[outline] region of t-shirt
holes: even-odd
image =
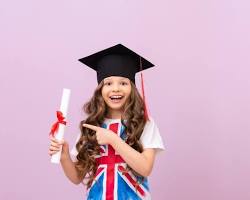
[[[142,134],[140,140],[144,149],[149,148],[155,148],[157,153],[161,151],[165,150],[165,149],[162,138],[160,134],[159,129],[152,117],[149,117],[149,121],[146,123]]]
[[[149,148],[153,148],[155,149],[157,154],[162,151],[166,149],[165,148],[159,129],[157,125],[152,117],[149,117],[149,119],[146,123],[144,129],[140,138],[140,141],[144,149]],[[77,148],[76,150],[76,145],[74,145],[70,153],[73,160],[74,161],[76,161],[76,156],[78,153]],[[105,122],[111,123],[112,122],[120,122],[120,119],[111,119],[105,118]],[[80,138],[81,134],[80,132],[77,136],[75,144],[77,143]]]
[[[92,184],[87,193],[87,200],[105,200],[109,199],[120,200],[126,200],[130,199],[137,200],[150,200],[151,196],[147,177],[136,187],[136,182],[139,177],[137,177],[130,171],[124,173],[125,168],[126,170],[127,165],[121,156],[115,151],[111,145],[100,145],[100,155],[96,155],[97,168],[94,180]],[[157,153],[165,149],[159,130],[154,120],[150,117],[146,123],[142,134],[140,140],[144,149],[151,148],[155,148]],[[125,128],[120,119],[107,119],[107,117],[102,125],[103,128],[107,128],[111,130],[121,138],[125,141],[126,139],[126,135]],[[76,155],[78,154],[75,145],[71,151],[73,161],[76,161]],[[80,134],[79,133],[76,142],[80,139]]]

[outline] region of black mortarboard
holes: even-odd
[[[116,45],[98,52],[83,58],[79,59],[79,61],[91,68],[94,69],[97,73],[97,80],[99,84],[104,78],[111,76],[119,76],[128,78],[133,82],[135,83],[135,75],[136,73],[154,66],[153,64],[131,50],[121,44]]]

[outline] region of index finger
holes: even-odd
[[[87,124],[83,124],[82,126],[90,129],[96,131],[100,128],[98,127],[93,125]]]

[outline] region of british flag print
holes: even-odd
[[[87,200],[149,200],[151,199],[149,191],[148,182],[146,178],[142,183],[136,186],[136,178],[131,172],[123,173],[126,168],[126,164],[120,155],[117,154],[111,145],[102,145],[100,155],[96,157],[98,168],[92,185],[88,191]],[[126,136],[125,129],[120,121],[109,120],[105,120],[105,121],[102,127],[109,129],[120,136],[124,140]]]

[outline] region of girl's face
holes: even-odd
[[[125,103],[129,97],[131,92],[131,84],[129,79],[127,78],[116,76],[112,76],[104,79],[104,82],[102,90],[102,96],[110,111],[114,110],[118,111],[116,110],[122,111],[123,107],[124,107]]]

